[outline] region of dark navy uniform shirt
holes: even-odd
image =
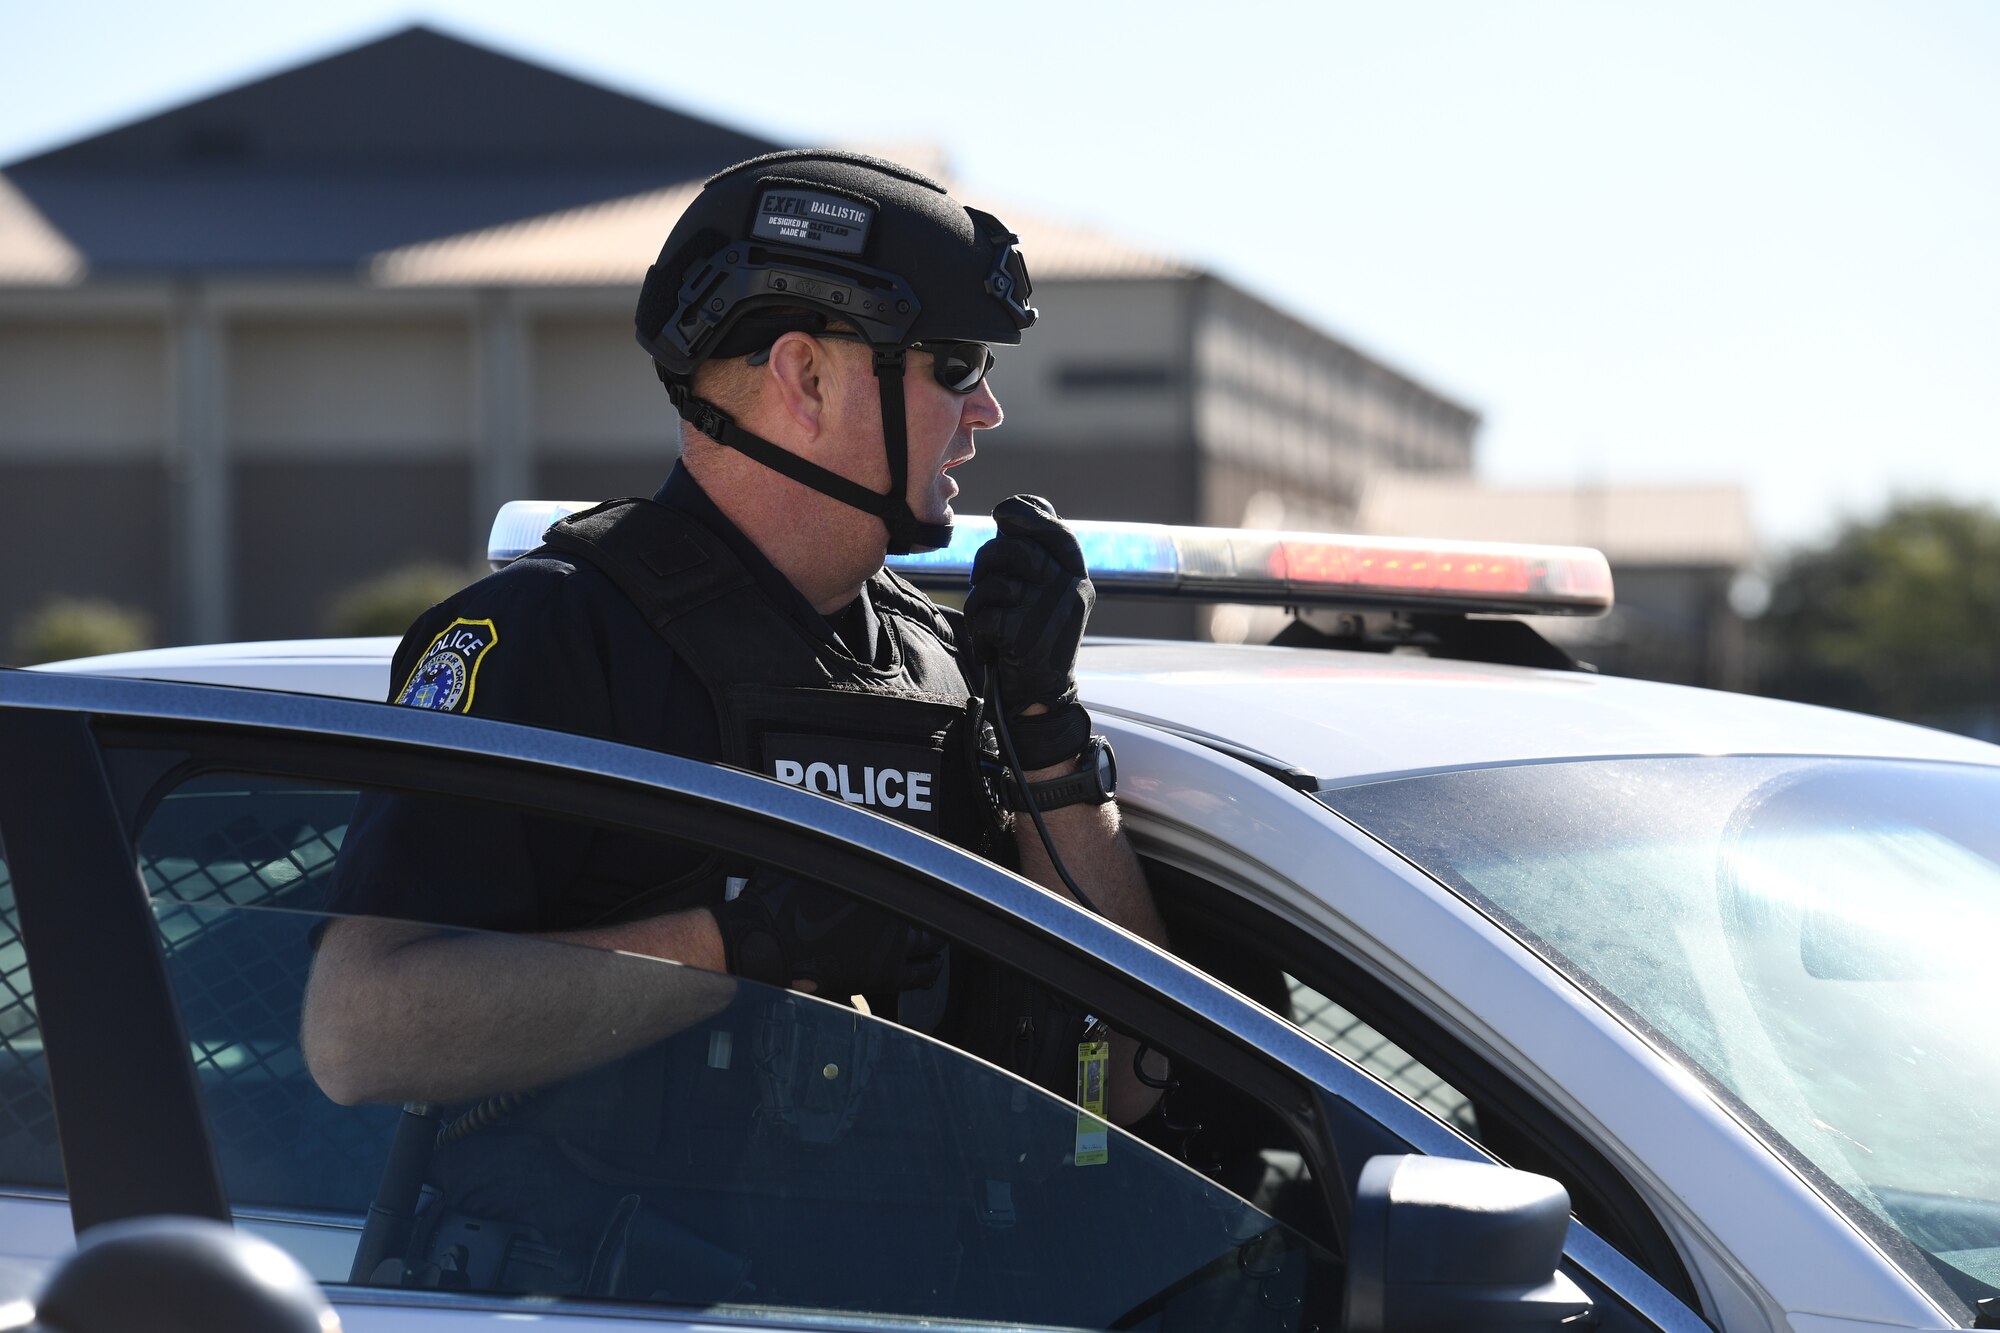
[[[393,660],[390,698],[399,703],[575,732],[707,760],[722,756],[717,716],[705,688],[604,573],[589,565],[546,554],[517,561],[425,612],[405,636]],[[702,856],[659,841],[587,825],[459,802],[364,793],[357,805],[335,872],[329,910],[508,931],[552,931],[648,916],[715,901],[722,881],[675,884],[701,865]],[[858,659],[881,664],[890,648],[865,595],[828,621],[726,517],[685,470],[676,465],[654,499],[692,516],[729,544],[773,601],[812,633]]]

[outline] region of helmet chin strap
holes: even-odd
[[[887,554],[900,555],[940,549],[951,543],[952,524],[919,520],[907,503],[908,445],[903,385],[904,357],[902,348],[874,349],[874,370],[878,380],[884,441],[890,473],[890,488],[887,494],[876,493],[740,427],[727,413],[672,381],[666,383],[679,414],[704,435],[821,494],[881,519],[888,533]]]
[[[874,348],[873,353],[874,370],[878,383],[885,446],[890,473],[891,512],[882,514],[888,533],[888,554],[899,555],[935,550],[950,545],[952,523],[930,523],[919,520],[907,504],[907,491],[909,459],[904,387],[905,357],[902,348]]]

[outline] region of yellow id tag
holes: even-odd
[[[1108,1040],[1085,1041],[1077,1046],[1077,1092],[1078,1112],[1074,1159],[1076,1166],[1102,1164],[1108,1161],[1108,1125],[1102,1118],[1105,1108],[1106,1089],[1105,1084],[1110,1052]]]

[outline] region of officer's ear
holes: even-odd
[[[797,331],[783,334],[773,344],[763,368],[763,392],[795,428],[805,433],[808,439],[817,438],[827,427],[826,415],[839,377],[834,346]]]

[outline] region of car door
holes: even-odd
[[[421,712],[303,697],[9,673],[0,679],[0,823],[35,1000],[11,1015],[8,1102],[60,1129],[60,1176],[45,1157],[20,1169],[21,1203],[45,1210],[60,1186],[79,1229],[121,1216],[170,1211],[251,1221],[286,1244],[364,1320],[431,1308],[591,1317],[547,1293],[579,1291],[644,1248],[634,1229],[692,1232],[717,1253],[642,1300],[614,1274],[585,1295],[664,1318],[694,1306],[1101,1324],[1256,1319],[1275,1327],[1329,1326],[1351,1178],[1370,1155],[1415,1150],[1479,1156],[1397,1094],[1240,996],[1088,913],[960,850],[857,809],[739,772],[581,738]],[[637,1067],[609,1061],[559,1079],[652,1080],[659,1117],[635,1127],[591,1089],[510,1106],[506,1094],[340,1107],[318,1089],[296,1026],[329,905],[309,896],[335,865],[352,803],[362,794],[467,807],[503,819],[555,820],[805,876],[942,933],[962,960],[989,959],[1169,1058],[1161,1111],[1134,1136],[946,1044],[840,1006],[623,954],[591,954],[578,968],[586,982],[653,987],[644,1008],[686,1014]],[[544,1193],[526,1214],[439,1209],[439,1183],[396,1168],[400,1148],[439,1141],[441,1122],[484,1151],[538,1129],[582,1152],[595,1171],[644,1140],[646,1190],[611,1189],[587,1220],[587,1257],[546,1207],[588,1192],[564,1186]],[[1688,1328],[1692,1316],[1582,1227],[1573,1227],[1569,1264],[1616,1326]],[[522,987],[586,951],[513,936],[467,936]],[[754,1142],[694,1150],[746,1127],[728,1099],[702,1104],[703,1079],[747,1072]],[[429,1188],[429,1249],[370,1230],[369,1212],[422,1212]],[[538,1287],[517,1277],[536,1263],[579,1270]],[[673,1201],[655,1219],[646,1192]]]

